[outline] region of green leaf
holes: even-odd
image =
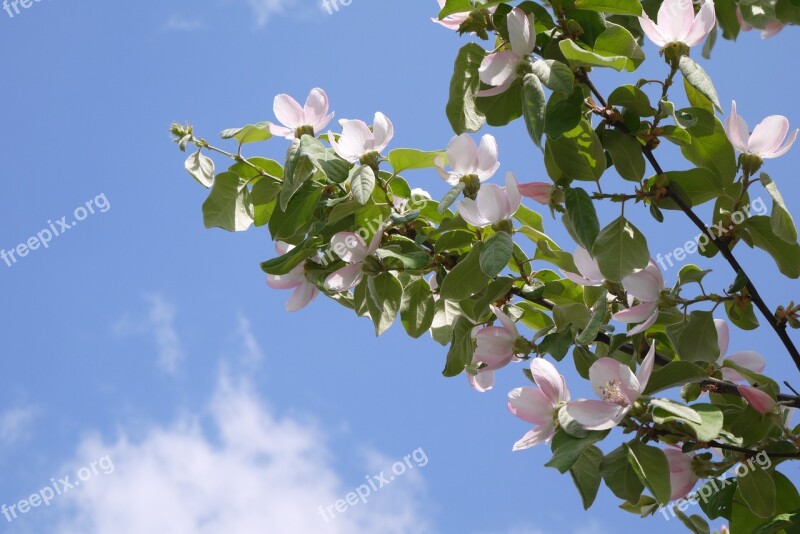
[[[305,240],[299,245],[293,248],[284,255],[263,262],[259,265],[265,273],[275,275],[286,275],[299,265],[315,254],[322,243],[322,239],[317,236]]]
[[[722,111],[718,95],[709,76],[702,68],[687,55],[680,57],[679,67],[686,81],[694,88],[709,100],[720,112]]]
[[[701,284],[703,279],[712,271],[710,270],[702,270],[697,265],[689,264],[682,267],[679,273],[679,285],[682,286],[692,283],[696,283]]]
[[[185,168],[190,175],[203,186],[207,188],[211,188],[214,179],[215,171],[214,161],[204,155],[199,150],[190,155],[185,162]]]
[[[442,166],[447,162],[446,152],[442,151],[427,152],[414,149],[401,148],[390,151],[388,159],[393,168],[394,173],[398,174],[406,170],[432,168],[436,166],[436,163],[439,158]]]
[[[659,369],[654,369],[644,394],[650,395],[663,390],[680,386],[690,382],[702,380],[708,378],[708,373],[700,366],[694,363],[683,361],[674,361]]]
[[[651,399],[651,405],[655,407],[654,418],[657,422],[662,423],[666,420],[672,420],[676,418],[685,422],[690,422],[698,425],[702,425],[702,420],[699,414],[690,407],[684,405],[670,400],[663,397],[663,399]],[[660,412],[657,415],[656,411]]]
[[[559,429],[556,433],[551,443],[551,448],[553,452],[552,458],[544,465],[555,468],[562,474],[570,470],[586,449],[607,436],[610,431],[597,431],[589,432],[588,436],[584,438],[576,438]]]
[[[485,116],[476,108],[474,94],[480,90],[480,82],[478,70],[486,54],[485,50],[476,43],[470,43],[461,48],[455,61],[454,72],[451,81],[449,93],[449,98],[446,108],[446,114],[453,130],[457,134],[468,132],[477,132],[485,122]]]
[[[401,309],[401,321],[407,333],[413,338],[418,338],[430,329],[434,319],[435,309],[435,304],[430,286],[427,281],[422,278],[418,278],[406,287],[403,293],[403,297]]]
[[[301,149],[301,140],[295,139],[288,150],[286,161],[284,168],[284,180],[279,199],[279,204],[281,209],[285,210],[289,202],[294,195],[312,176],[314,172],[314,167],[310,160],[303,153]]]
[[[685,361],[694,362],[714,362],[720,357],[716,330],[712,313],[708,311],[696,311],[691,312],[687,321],[670,325],[666,329],[667,334],[680,358]]]
[[[792,217],[786,206],[782,196],[776,185],[766,173],[761,173],[760,180],[763,186],[773,199],[773,207],[770,219],[772,229],[775,235],[788,243],[796,243],[798,238],[798,233]]]
[[[651,106],[649,97],[638,87],[631,85],[623,85],[614,90],[608,97],[608,101],[609,105],[623,107],[631,111],[640,117],[644,117],[653,116],[657,111]]]
[[[688,516],[682,512],[676,506],[673,510],[680,521],[694,534],[710,534],[710,528],[708,524],[700,515],[694,514],[692,516]]]
[[[747,218],[741,227],[746,228],[755,246],[769,253],[775,261],[781,273],[790,278],[797,279],[800,275],[800,245],[796,243],[790,244],[775,235],[770,218],[763,215]]]
[[[458,375],[465,370],[467,366],[472,364],[474,347],[471,333],[474,325],[470,320],[461,315],[457,320],[452,330],[451,347],[447,355],[446,364],[442,374],[446,377],[453,377]]]
[[[599,222],[593,202],[591,198],[582,187],[573,189],[568,189],[565,194],[565,200],[568,218],[577,238],[578,244],[587,250],[591,250],[600,231]]]
[[[368,278],[368,291],[367,306],[375,327],[376,335],[380,336],[391,327],[401,307],[403,296],[403,287],[399,280],[390,272],[384,272]]]
[[[776,512],[776,489],[775,484],[769,472],[761,469],[754,468],[749,470],[745,476],[738,477],[738,487],[742,498],[750,510],[759,517],[768,519],[773,517]]]
[[[634,503],[638,501],[644,489],[644,485],[639,478],[635,470],[628,459],[628,449],[623,445],[606,455],[600,466],[600,472],[605,483],[614,494],[619,498],[629,502]]]
[[[233,232],[246,231],[253,223],[253,207],[249,190],[237,174],[227,171],[217,175],[210,193],[202,207],[204,222],[206,228],[218,227]]]
[[[546,147],[547,151],[551,153],[557,166],[563,177],[570,180],[597,181],[602,175],[606,168],[606,161],[604,149],[599,139],[588,121],[584,119],[575,128],[565,133],[556,139],[549,138]]]
[[[540,81],[538,77],[532,74],[525,75],[523,83],[523,114],[527,129],[531,138],[536,145],[541,148],[541,138],[544,132],[545,116],[545,95]]]
[[[691,114],[698,121],[693,125],[687,128],[692,140],[691,145],[680,147],[683,154],[688,160],[698,166],[707,168],[717,175],[723,187],[732,184],[737,172],[737,164],[733,147],[728,139],[722,123],[711,113],[701,108],[692,107],[680,111]]]
[[[645,268],[649,264],[650,256],[645,238],[637,228],[625,218],[621,216],[602,230],[598,236],[592,248],[592,255],[597,261],[601,272],[608,281],[620,282],[625,277],[634,272]]]
[[[609,22],[606,28],[595,40],[591,50],[585,49],[571,39],[560,40],[559,47],[563,55],[569,60],[573,67],[608,67],[619,71],[626,70],[630,72],[634,71],[644,59],[645,55],[630,32],[623,27]]]
[[[507,90],[497,95],[477,97],[475,103],[479,112],[483,114],[487,123],[491,126],[505,126],[522,115],[523,93],[522,79],[516,79]]]
[[[294,236],[305,234],[311,225],[312,216],[322,193],[323,189],[319,187],[315,187],[312,182],[309,182],[294,195],[284,211],[277,205],[269,221],[269,230],[273,240],[291,241]]]
[[[481,252],[479,260],[481,270],[487,277],[493,277],[500,273],[508,264],[513,254],[513,239],[507,232],[498,232],[487,240]]]
[[[268,223],[276,206],[276,199],[282,187],[282,183],[262,179],[255,183],[251,191],[251,198],[254,208],[254,224],[259,227]]]
[[[615,168],[621,177],[627,180],[635,182],[640,182],[645,175],[646,165],[643,153],[643,145],[633,136],[614,130],[609,129],[604,132],[603,137],[603,144],[610,154]]]
[[[254,124],[249,124],[243,127],[223,130],[220,135],[222,139],[227,139],[234,138],[242,145],[267,140],[272,137],[269,127],[269,122],[264,121]]]
[[[664,173],[668,180],[670,185],[676,185],[684,195],[684,198],[690,201],[692,206],[698,206],[721,196],[724,192],[724,188],[718,174],[707,168],[700,167],[683,171],[671,171]],[[679,206],[669,197],[658,201],[658,205],[661,209],[674,210],[680,210]]]
[[[759,321],[755,314],[752,302],[725,301],[725,306],[726,314],[733,324],[742,329],[747,330],[753,330],[759,327]]]
[[[373,169],[367,165],[361,165],[353,168],[350,173],[351,187],[354,199],[361,205],[365,205],[370,199],[375,186],[375,175]]]
[[[664,505],[669,502],[671,493],[669,465],[666,456],[662,450],[656,447],[645,445],[635,440],[625,444],[628,454],[628,460],[640,479],[658,502]]]
[[[542,59],[534,62],[531,67],[532,73],[538,77],[542,84],[553,91],[569,94],[573,92],[574,84],[574,75],[568,66],[558,61],[549,59]]]
[[[604,290],[597,302],[596,306],[588,323],[585,328],[576,339],[576,343],[583,345],[587,345],[592,343],[596,340],[597,336],[601,329],[608,321],[608,317],[607,292]]]
[[[722,430],[724,421],[724,414],[717,406],[710,404],[696,404],[691,407],[700,417],[703,423],[699,424],[686,421],[687,426],[692,430],[692,432],[699,441],[706,442],[716,439]]]
[[[301,139],[301,144],[300,149],[301,153],[308,157],[311,163],[329,179],[332,183],[343,183],[348,177],[352,164],[337,156],[334,150],[329,148],[325,148],[320,141],[309,135],[303,135]]]
[[[441,345],[445,346],[449,344],[451,340],[453,331],[453,326],[462,314],[459,303],[451,300],[441,298],[435,302],[435,313],[431,329],[431,335],[434,340]]]
[[[582,90],[576,90],[567,96],[563,93],[553,93],[547,103],[545,111],[544,126],[544,131],[550,139],[555,139],[576,128],[580,123],[583,116],[584,97]]]
[[[575,7],[578,9],[590,10],[613,14],[624,15],[642,16],[642,6],[639,0],[575,0]]]
[[[440,289],[440,293],[443,298],[459,301],[467,299],[481,290],[487,285],[489,277],[485,275],[481,269],[480,262],[483,246],[483,242],[477,242],[471,249],[468,255],[462,258],[456,266],[447,275],[444,279]]]
[[[452,187],[448,192],[442,199],[439,204],[438,208],[438,212],[442,214],[456,201],[465,189],[465,185],[463,182],[459,182],[459,183]]]
[[[583,503],[584,509],[588,510],[593,503],[597,495],[601,481],[600,466],[603,459],[603,452],[597,447],[592,445],[584,451],[572,467],[570,471],[573,481],[579,492]]]

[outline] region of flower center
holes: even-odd
[[[603,400],[622,406],[627,406],[630,404],[626,396],[623,394],[621,386],[617,380],[613,380],[600,387]]]

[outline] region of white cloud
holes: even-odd
[[[162,27],[162,31],[192,32],[204,28],[204,23],[198,18],[194,18],[179,14],[174,14],[168,18]]]
[[[174,374],[177,370],[179,364],[185,357],[180,338],[175,327],[175,318],[177,313],[174,305],[159,294],[152,294],[145,297],[150,306],[145,319],[134,320],[127,316],[118,321],[113,327],[113,332],[117,335],[123,336],[135,334],[152,334],[156,345],[158,356],[157,365],[166,373]]]
[[[39,414],[39,409],[32,407],[16,407],[8,410],[0,415],[0,444],[5,445],[11,445],[24,438],[29,434],[30,428],[33,422]]]
[[[249,534],[266,531],[272,534],[379,532],[384,533],[431,532],[423,510],[424,486],[419,469],[412,471],[327,523],[318,508],[335,503],[362,482],[364,478],[344,481],[332,466],[332,454],[321,426],[313,421],[277,417],[256,393],[248,379],[231,377],[222,365],[216,390],[202,414],[180,417],[168,426],[152,425],[134,439],[124,433],[111,443],[98,436],[85,439],[69,466],[78,466],[108,454],[116,467],[113,474],[95,479],[61,498],[61,519],[51,531],[57,534],[132,534],[168,532],[172,534]],[[262,352],[244,319],[238,324],[242,347],[251,354],[243,358],[246,362]],[[378,472],[373,462],[365,466],[365,474]]]
[[[283,13],[285,8],[293,4],[295,0],[247,0],[254,14],[256,25],[260,28],[265,26],[273,15]]]

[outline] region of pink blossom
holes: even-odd
[[[437,17],[433,17],[432,21],[445,27],[452,30],[459,30],[460,26],[468,19],[471,13],[469,12],[462,12],[449,15],[441,20]],[[441,9],[445,8],[446,0],[438,0],[439,7]],[[490,13],[494,13],[498,7],[494,6],[488,9]]]
[[[315,88],[309,93],[304,107],[301,107],[295,99],[286,94],[277,95],[274,100],[273,109],[276,117],[284,126],[270,124],[270,132],[274,135],[291,139],[295,137],[299,129],[305,127],[312,128],[315,136],[325,128],[333,117],[334,113],[328,114],[329,104],[327,94],[321,88]]]
[[[642,323],[630,330],[627,335],[632,336],[644,331],[655,323],[658,317],[660,294],[665,288],[663,274],[655,262],[651,259],[647,267],[622,279],[622,285],[628,294],[631,307],[613,315],[613,319],[619,321],[627,323]],[[633,297],[638,300],[639,304],[633,305]]]
[[[554,187],[552,183],[536,182],[531,182],[519,185],[519,190],[522,196],[530,198],[543,205],[548,205],[550,204]]]
[[[729,341],[729,328],[726,321],[719,319],[714,320],[717,333],[718,343],[720,355],[717,361],[717,365],[723,365],[724,361],[728,360],[744,368],[752,371],[756,373],[760,373],[764,370],[766,363],[762,356],[758,352],[750,351],[741,351],[727,356]],[[742,382],[746,380],[738,372],[733,369],[722,367],[722,374],[724,379],[733,382]]]
[[[518,66],[525,61],[534,49],[536,44],[536,35],[533,15],[528,15],[519,8],[514,8],[506,17],[509,34],[511,49],[493,53],[485,57],[479,69],[479,77],[482,82],[493,87],[476,93],[476,96],[493,96],[505,92],[517,78]]]
[[[523,387],[512,390],[508,395],[508,409],[515,416],[535,426],[518,441],[514,444],[513,451],[525,449],[550,440],[555,433],[556,427],[554,421],[557,412],[563,404],[570,401],[570,394],[563,376],[559,374],[553,365],[542,358],[536,358],[529,364],[534,381],[538,387]]]
[[[662,48],[673,42],[680,42],[690,47],[699,44],[713,28],[716,22],[715,6],[713,0],[706,0],[695,17],[693,0],[664,0],[658,12],[657,23],[652,21],[647,15],[639,18],[642,29],[649,38],[657,45]]]
[[[352,163],[358,162],[362,157],[368,154],[382,152],[388,145],[394,134],[393,126],[390,120],[379,112],[375,114],[373,128],[371,129],[361,120],[341,120],[342,133],[338,142],[331,131],[328,135],[329,140],[337,155]]]
[[[346,291],[358,285],[363,276],[363,264],[367,257],[372,256],[380,246],[383,235],[384,228],[380,227],[368,246],[360,235],[350,232],[340,232],[334,235],[331,240],[331,247],[334,253],[349,265],[334,272],[327,277],[324,284],[327,289],[333,291]]]
[[[772,37],[778,33],[784,28],[784,24],[777,19],[773,19],[768,22],[760,32],[762,39],[767,39]],[[736,13],[739,24],[742,31],[749,31],[753,29],[753,26],[744,21],[740,8],[737,5]]]
[[[441,177],[451,185],[456,185],[464,176],[476,175],[482,183],[492,177],[500,166],[498,159],[498,148],[495,138],[491,135],[483,135],[479,147],[468,134],[462,134],[451,139],[446,150],[447,158],[452,170],[449,172],[445,171],[440,161],[437,162],[437,170]]]
[[[763,414],[777,413],[777,403],[770,395],[763,391],[751,386],[740,385],[738,387],[738,391],[755,410]]]
[[[582,247],[578,246],[573,255],[574,262],[580,274],[580,275],[562,270],[562,273],[571,281],[582,286],[602,286],[605,280],[596,261],[587,250]]]
[[[733,100],[731,113],[726,122],[726,130],[728,138],[734,147],[738,151],[765,159],[777,158],[783,155],[792,147],[800,130],[795,129],[785,144],[790,125],[787,118],[780,115],[769,116],[756,126],[751,135],[746,121],[737,114],[736,104]]]
[[[305,274],[305,266],[301,263],[285,275],[267,275],[267,284],[274,289],[294,289],[285,306],[288,312],[295,312],[307,306],[318,295],[319,291],[315,285],[306,279]],[[295,247],[279,240],[276,244],[276,250],[279,255],[284,255]]]
[[[653,368],[655,356],[655,342],[654,342],[635,376],[627,365],[608,357],[600,358],[590,367],[589,374],[591,384],[594,391],[603,400],[590,400],[580,399],[567,404],[566,409],[568,414],[587,430],[606,430],[619,424],[645,390]]]
[[[668,448],[663,451],[667,458],[669,466],[670,476],[671,494],[670,499],[674,500],[682,498],[689,494],[696,484],[699,478],[692,469],[692,455],[684,453],[680,450],[675,448]]]
[[[492,184],[485,185],[478,191],[476,200],[466,198],[460,201],[457,205],[458,212],[466,222],[476,227],[485,227],[507,219],[515,214],[521,203],[521,197],[519,193],[516,179],[510,171],[506,176],[506,184],[505,188]]]
[[[494,385],[494,371],[503,367],[514,361],[519,361],[514,348],[515,342],[519,335],[517,328],[513,320],[498,308],[491,306],[492,311],[500,322],[502,326],[475,327],[472,335],[476,345],[472,363],[485,365],[478,370],[475,376],[468,374],[468,381],[473,388],[480,392],[484,392],[491,389]]]

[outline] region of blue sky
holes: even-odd
[[[209,140],[222,129],[272,118],[272,97],[284,91],[301,99],[316,85],[326,89],[338,118],[371,118],[379,109],[392,119],[397,134],[391,146],[442,149],[453,135],[443,114],[453,59],[464,39],[430,22],[437,3],[357,0],[330,16],[317,1],[208,0],[137,3],[42,0],[12,18],[0,10],[0,42],[5,80],[0,116],[4,145],[0,247],[9,250],[92,200],[95,213],[9,267],[0,262],[3,372],[0,378],[0,503],[13,504],[60,478],[99,466],[85,483],[9,523],[0,516],[0,532],[212,533],[233,532],[334,532],[598,533],[645,528],[654,533],[680,531],[680,526],[657,517],[644,522],[616,508],[618,501],[604,488],[591,511],[585,513],[570,479],[542,466],[550,456],[546,447],[511,454],[511,446],[528,428],[505,409],[506,392],[526,382],[518,367],[503,370],[494,391],[481,395],[469,389],[464,378],[441,378],[445,350],[429,339],[409,340],[397,326],[376,340],[369,322],[322,298],[298,314],[284,313],[285,292],[268,290],[257,264],[274,253],[263,230],[237,235],[203,229],[200,207],[205,193],[183,170],[183,157],[167,136],[171,120],[189,121]],[[727,110],[733,97],[752,126],[765,115],[780,113],[800,125],[800,114],[790,105],[799,79],[787,56],[800,42],[791,29],[766,42],[744,33],[737,44],[719,43],[712,62],[701,61],[713,77]],[[547,179],[540,158],[519,122],[497,132],[502,170],[513,170],[522,181]],[[420,448],[426,457],[362,503],[326,523],[317,511]],[[799,294],[800,283],[784,280],[764,252],[742,248],[738,253],[773,306]],[[696,230],[674,212],[659,226],[642,210],[629,208],[626,213],[648,232],[651,253],[668,252],[696,235]],[[791,361],[771,334],[733,330],[731,350],[761,350],[774,377],[800,384]],[[791,208],[800,202],[796,173],[800,149],[767,166]],[[614,84],[665,75],[665,67],[648,43],[649,59],[638,73],[596,77],[606,94]],[[407,174],[410,183],[441,196],[447,187],[432,171]],[[726,265],[695,258],[700,265],[716,268],[709,286],[719,290],[732,281]],[[250,152],[280,159],[285,142],[274,140]],[[576,396],[589,394],[566,359],[562,366]],[[668,169],[687,168],[667,146],[660,155]],[[573,247],[555,220],[546,227],[567,250]],[[600,215],[606,223],[617,215],[609,208]]]

